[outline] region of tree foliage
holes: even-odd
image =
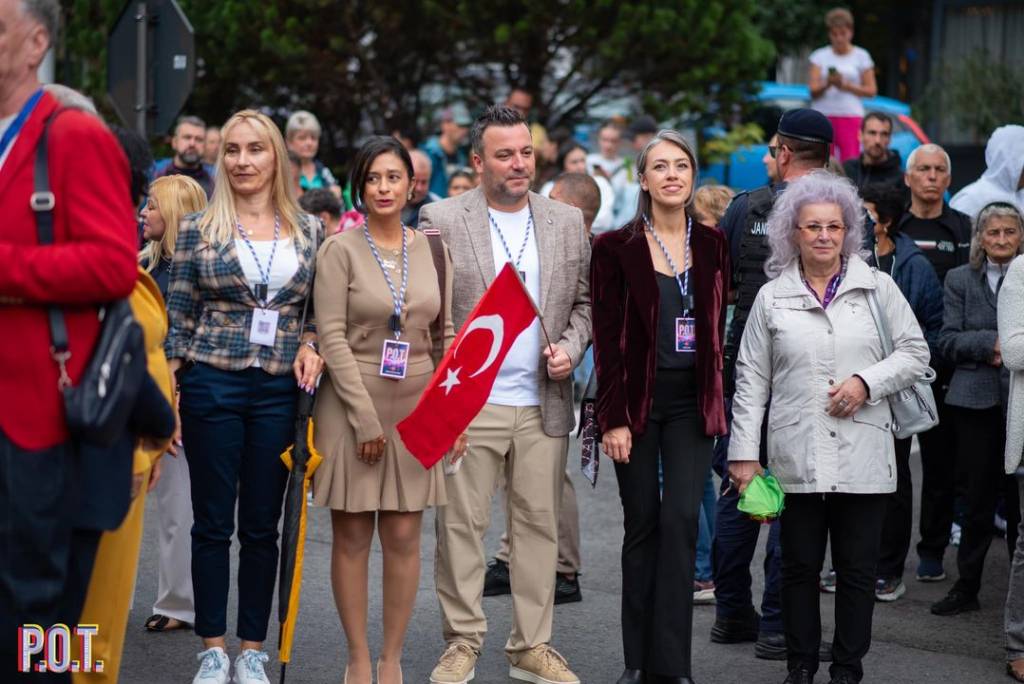
[[[231,112],[246,106],[260,106],[280,115],[301,107],[318,113],[328,135],[324,149],[353,145],[364,133],[429,121],[434,109],[449,101],[462,100],[475,110],[502,97],[513,82],[536,93],[536,116],[553,125],[580,120],[593,105],[613,98],[638,111],[642,106],[658,116],[714,110],[741,102],[753,82],[763,76],[775,53],[754,22],[759,0],[533,0],[481,2],[477,0],[279,0],[271,3],[248,0],[179,0],[196,33],[198,79],[187,109],[212,122],[223,121]],[[122,8],[120,0],[65,0],[67,24],[63,54],[62,78],[96,97],[105,91],[104,63],[106,35]]]

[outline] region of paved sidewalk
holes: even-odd
[[[1007,583],[1007,554],[1003,540],[993,541],[980,599],[983,610],[951,619],[931,616],[928,605],[944,595],[956,574],[955,548],[946,555],[947,581],[929,586],[912,580],[917,559],[912,549],[905,578],[909,592],[894,604],[876,604],[873,646],[865,661],[865,682],[934,683],[958,682],[975,683],[1009,681],[1003,673],[1002,613]],[[604,459],[598,488],[592,489],[574,467],[581,519],[584,574],[581,579],[584,602],[556,607],[554,643],[585,684],[614,684],[623,667],[619,621],[621,510],[611,461]],[[341,683],[345,661],[344,641],[329,582],[330,524],[326,509],[312,509],[301,608],[292,664],[288,667],[288,683]],[[189,683],[195,673],[200,642],[191,632],[148,634],[142,624],[150,612],[156,588],[156,516],[151,497],[147,512],[145,537],[120,679],[127,684]],[[714,607],[697,606],[694,615],[694,681],[700,684],[781,684],[785,676],[785,664],[754,659],[752,644],[727,646],[710,643],[708,636],[714,617]],[[404,661],[405,682],[423,684],[443,647],[433,579],[433,513],[424,519],[423,568],[415,613],[409,631]],[[510,597],[484,598],[490,628],[474,681],[484,684],[504,684],[510,681],[502,649],[510,627]],[[370,636],[373,646],[381,643],[380,581],[370,581]],[[267,646],[272,658],[268,672],[272,682],[278,682],[276,603]],[[487,549],[495,551],[504,517],[497,504]],[[832,630],[833,597],[822,595],[822,614],[827,638]],[[371,555],[371,578],[381,576],[379,544]],[[229,611],[229,633],[235,623],[235,598],[232,593]],[[915,483],[920,484],[920,464],[917,455],[912,457]],[[759,554],[754,564],[756,593],[761,583]],[[237,639],[231,634],[228,647],[232,660],[237,653]],[[579,464],[575,442],[569,463]],[[827,672],[820,673],[817,680],[827,682]]]

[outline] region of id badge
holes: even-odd
[[[410,343],[396,340],[389,339],[384,341],[379,376],[398,380],[406,378]]]
[[[276,337],[279,312],[271,309],[262,309],[258,308],[253,310],[252,322],[249,339],[250,343],[266,346],[274,346]]]
[[[692,317],[678,317],[675,319],[676,337],[675,348],[676,352],[681,352],[692,353],[696,351],[695,319]]]

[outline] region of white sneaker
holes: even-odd
[[[230,671],[230,660],[222,647],[213,647],[198,653],[197,658],[200,662],[199,671],[194,678],[192,684],[228,684]]]
[[[270,659],[266,652],[251,649],[246,649],[235,659],[235,672],[233,682],[237,684],[271,684],[265,673],[264,664]]]

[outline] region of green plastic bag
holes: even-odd
[[[780,516],[784,508],[784,494],[778,480],[772,475],[766,471],[762,474],[755,475],[739,497],[738,509],[754,519],[763,522],[774,520]]]

